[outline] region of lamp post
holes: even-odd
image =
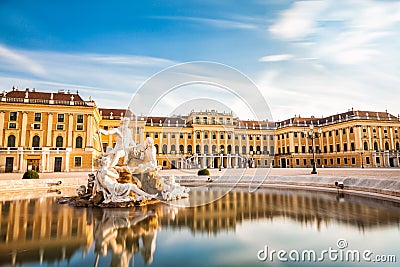
[[[223,156],[222,158],[224,149],[222,148],[220,148],[220,160],[219,171],[221,171],[222,167],[222,162]]]
[[[316,133],[314,130],[314,125],[311,124],[308,131],[306,130],[303,131],[304,133],[307,137],[308,138],[312,140],[312,156],[313,160],[312,164],[313,170],[312,168],[311,174],[317,174],[315,156],[315,152],[314,139],[319,136],[322,132],[322,129],[320,128],[319,127]]]
[[[364,168],[363,158],[363,154],[364,154],[363,150],[361,149],[360,153],[361,161],[361,168]]]

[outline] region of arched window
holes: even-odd
[[[226,152],[225,149],[224,145],[220,145],[220,149],[219,153],[225,153]]]
[[[242,146],[242,154],[246,154],[246,146]]]
[[[374,150],[377,151],[378,151],[378,143],[376,142],[374,142]]]
[[[10,135],[9,137],[8,135],[7,146],[8,147],[15,147],[15,139],[16,139],[14,135]]]
[[[184,154],[184,145],[179,145],[179,152],[182,154]]]
[[[166,154],[167,152],[167,146],[165,143],[162,147],[162,154]]]
[[[270,154],[273,155],[274,155],[274,146],[270,146]]]
[[[76,148],[82,148],[83,138],[80,136],[79,135],[76,139]]]
[[[396,150],[399,151],[400,151],[400,146],[399,142],[396,142]]]
[[[199,154],[200,154],[200,145],[196,145],[196,153]]]
[[[56,139],[56,147],[63,147],[63,137],[62,136],[58,136]]]
[[[261,151],[261,147],[259,146],[257,146],[256,149],[257,153],[259,151]]]
[[[192,154],[192,145],[188,145],[187,148],[187,152],[188,154]]]
[[[212,145],[212,153],[215,154],[216,152],[216,145]]]
[[[267,146],[264,146],[263,149],[263,154],[268,154],[268,151]]]
[[[250,152],[253,151],[253,146],[250,146]]]
[[[176,153],[176,146],[175,145],[171,145],[171,153]]]
[[[154,145],[156,150],[156,154],[160,153],[159,152],[159,148],[158,144],[156,144]]]
[[[235,148],[235,154],[239,154],[239,146],[236,145]]]
[[[227,150],[227,154],[231,154],[232,150],[232,149],[231,145],[228,145]]]
[[[39,147],[40,145],[40,137],[36,135],[35,135],[32,140],[32,147]]]
[[[208,145],[204,145],[204,153],[206,154],[210,153],[208,151]]]
[[[385,150],[389,150],[389,143],[387,142],[385,142]]]
[[[368,142],[365,141],[364,144],[364,150],[368,150]]]

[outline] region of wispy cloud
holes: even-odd
[[[281,43],[279,52],[283,55],[292,55],[293,60],[288,61],[282,60],[282,65],[276,66],[274,76],[269,69],[259,76],[258,83],[264,89],[271,104],[274,115],[283,118],[294,115],[301,110],[308,115],[326,115],[344,111],[351,107],[363,109],[389,110],[395,113],[399,112],[398,105],[392,96],[399,94],[400,80],[398,73],[400,66],[400,54],[398,53],[400,29],[400,1],[377,1],[369,0],[361,1],[325,0],[323,1],[296,1],[288,9],[281,12],[276,21],[269,26],[269,35]],[[272,61],[281,57],[268,56],[259,61]]]
[[[45,71],[43,67],[39,64],[30,58],[12,50],[0,44],[0,62],[3,66],[5,68],[10,70],[11,69],[18,71],[27,71],[32,74],[37,75],[44,75]]]
[[[27,87],[31,88],[35,87],[39,90],[52,91],[59,89],[64,89],[78,90],[86,98],[93,96],[99,106],[112,107],[127,107],[134,93],[147,78],[157,72],[176,63],[171,60],[160,58],[142,56],[126,55],[91,54],[76,53],[74,54],[46,51],[32,51],[9,48],[4,46],[0,46],[0,88],[3,90],[9,90],[13,85],[21,88]],[[117,101],[121,105],[114,106]]]
[[[152,18],[174,20],[179,20],[192,22],[206,24],[215,27],[219,28],[232,29],[259,29],[261,25],[255,22],[254,19],[249,19],[242,17],[241,17],[236,20],[232,19],[212,18],[197,17],[185,16],[156,16]]]
[[[279,55],[275,55],[265,56],[259,59],[260,62],[274,62],[285,61],[289,60],[293,58],[293,55],[287,54],[277,54]]]

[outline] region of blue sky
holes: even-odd
[[[282,120],[297,114],[304,116],[326,116],[346,111],[350,108],[365,110],[388,111],[396,115],[400,112],[398,105],[398,95],[400,91],[400,58],[398,50],[400,46],[400,1],[344,0],[296,1],[277,0],[265,1],[212,1],[197,1],[98,1],[94,2],[74,1],[0,1],[0,89],[9,91],[14,85],[21,89],[28,87],[48,91],[60,89],[78,89],[85,98],[93,96],[99,106],[126,108],[135,91],[153,74],[175,64],[190,61],[212,61],[232,66],[253,80],[268,102],[275,120]]]

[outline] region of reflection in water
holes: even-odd
[[[249,193],[244,189],[236,189],[223,197],[207,205],[190,208],[179,208],[160,203],[153,205],[128,209],[97,209],[75,208],[64,205],[58,205],[54,198],[46,198],[27,200],[3,201],[0,205],[0,266],[11,265],[29,265],[35,263],[58,263],[63,266],[70,265],[72,261],[86,261],[86,265],[133,266],[135,257],[140,257],[140,263],[151,264],[155,255],[157,234],[164,229],[175,231],[179,236],[179,229],[187,228],[193,233],[217,234],[222,231],[229,231],[234,236],[238,225],[246,221],[255,222],[262,220],[273,221],[280,218],[289,219],[299,224],[315,227],[320,231],[322,223],[328,227],[338,224],[355,227],[361,233],[384,227],[400,227],[400,204],[350,195],[279,189],[267,189]],[[190,202],[195,203],[203,203],[208,199],[214,199],[226,191],[213,188],[204,188],[191,191]],[[162,239],[157,242],[168,242]],[[81,254],[80,258],[75,256]]]

